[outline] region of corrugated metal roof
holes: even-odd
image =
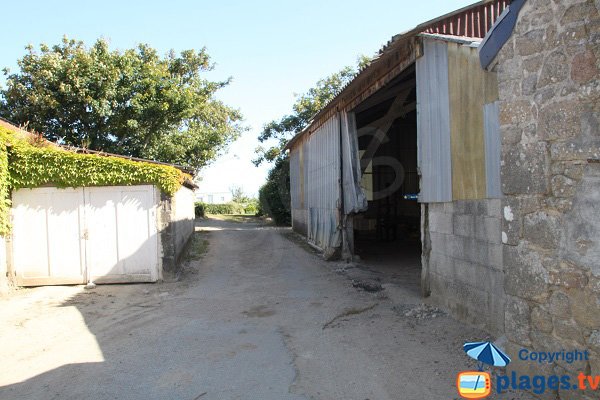
[[[369,65],[358,72],[355,78],[342,88],[338,94],[314,116],[307,127],[288,141],[285,148],[289,149],[303,135],[316,129],[329,118],[331,113],[337,108],[345,108],[347,104],[339,104],[342,96],[367,78],[370,74],[375,72],[384,62],[389,61],[395,52],[400,51],[403,45],[411,45],[411,40],[420,33],[438,34],[438,37],[451,36],[475,38],[483,38],[496,19],[511,2],[511,0],[483,0],[421,24],[410,30],[394,36],[379,50],[378,54]],[[392,69],[399,64],[396,63],[388,68]],[[377,79],[376,84],[381,82]],[[355,95],[352,100],[357,99]]]

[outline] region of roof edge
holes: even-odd
[[[315,123],[334,108],[339,106],[338,104],[342,96],[348,93],[351,87],[355,85],[358,79],[372,72],[381,61],[382,57],[390,53],[407,40],[424,33],[424,31],[435,26],[435,25],[448,19],[454,17],[471,10],[475,10],[480,7],[495,3],[503,3],[510,4],[512,0],[482,0],[427,21],[422,23],[411,29],[402,33],[393,36],[379,51],[375,59],[367,66],[358,72],[354,78],[344,87],[340,91],[337,95],[318,112],[312,117],[308,125],[301,131],[292,137],[285,145],[284,150],[290,150],[297,141],[308,132],[309,132]]]

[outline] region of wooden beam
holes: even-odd
[[[383,91],[376,93],[362,103],[357,106],[353,111],[357,113],[365,111],[379,104],[397,96],[406,89],[416,87],[416,79],[412,79],[401,83]]]
[[[361,171],[365,170],[371,161],[377,150],[387,137],[387,133],[396,118],[401,115],[405,107],[405,102],[410,92],[410,89],[406,89],[405,91],[400,93],[393,102],[385,116],[377,120],[365,127],[359,129],[357,133],[359,137],[375,130],[373,137],[367,148],[360,159]]]

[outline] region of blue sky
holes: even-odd
[[[257,168],[251,164],[257,136],[264,124],[291,111],[295,94],[304,92],[319,79],[347,65],[354,64],[359,54],[372,55],[395,34],[405,31],[420,23],[472,3],[468,0],[374,1],[339,0],[333,1],[195,1],[120,1],[108,0],[92,2],[74,1],[3,1],[3,38],[0,44],[0,68],[17,69],[16,60],[21,57],[27,44],[56,43],[65,35],[90,43],[101,37],[109,39],[113,48],[124,49],[144,42],[165,53],[170,49],[180,50],[206,47],[217,67],[209,76],[215,80],[232,76],[234,81],[217,96],[229,105],[242,109],[249,130],[228,151],[202,173],[204,191],[227,191],[233,185],[243,187],[248,194],[255,194],[265,178],[268,166]]]

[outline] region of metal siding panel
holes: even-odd
[[[339,184],[338,180],[339,170],[339,128],[338,119],[335,115],[309,137],[305,162],[308,166],[308,179],[306,189],[307,195],[308,221],[308,239],[318,246],[324,248],[337,245],[337,200],[339,196]]]
[[[447,202],[452,200],[451,172],[450,131],[448,77],[448,58],[447,45],[443,42],[424,39],[423,44],[423,56],[416,61],[417,92],[418,157],[418,164],[421,175],[420,202]]]
[[[358,140],[354,113],[346,113],[341,113],[342,119],[342,147],[341,151],[343,162],[343,175],[344,215],[367,210],[367,202],[366,195],[361,186],[361,173]]]
[[[291,209],[298,209],[300,206],[300,194],[301,190],[300,183],[300,170],[299,149],[293,149],[290,153],[290,161],[289,165],[290,171],[290,187]]]
[[[499,101],[484,105],[484,122],[485,144],[486,172],[486,189],[488,198],[499,198],[502,196],[500,182],[501,142],[499,122]]]

